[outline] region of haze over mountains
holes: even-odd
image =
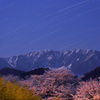
[[[64,66],[69,69],[76,74],[81,74],[81,75],[94,69],[99,66],[100,66],[100,53],[99,51],[91,50],[83,50],[80,49],[76,50],[60,51],[47,50],[34,52],[29,53],[25,55],[14,56],[7,58],[0,58],[0,68],[7,67],[12,67],[19,70],[29,71],[30,70],[42,67],[47,68],[59,68]]]

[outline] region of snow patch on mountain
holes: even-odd
[[[75,61],[79,61],[81,59],[79,58]]]
[[[51,60],[52,58],[52,56],[50,56],[46,59]]]
[[[66,67],[69,69],[71,68],[72,64],[70,64]]]

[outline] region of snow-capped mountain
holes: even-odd
[[[4,59],[8,64],[14,68],[21,70],[29,71],[30,70],[42,67],[55,68],[59,68],[64,66],[69,69],[70,69],[76,74],[83,74],[92,70],[99,66],[100,66],[100,53],[99,51],[89,50],[84,50],[78,49],[80,50],[76,50],[60,51],[56,51],[48,50],[33,52],[30,53],[25,55],[13,56],[14,57],[4,58]]]
[[[0,58],[0,69],[6,67],[12,67],[2,58]]]

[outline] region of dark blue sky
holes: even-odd
[[[100,0],[0,0],[0,57],[5,57],[15,55],[24,54],[33,51],[43,50],[47,49],[58,50],[81,49],[87,49],[100,50]]]

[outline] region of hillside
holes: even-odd
[[[97,68],[85,74],[83,78],[81,79],[85,80],[89,80],[91,78],[92,79],[99,78],[100,80],[99,76],[100,78],[100,67],[97,67]]]
[[[37,69],[26,72],[25,72],[19,76],[21,77],[19,78],[26,78],[31,76],[32,75],[43,75],[45,72],[46,71],[50,70],[47,68],[39,68]]]
[[[0,69],[0,75],[9,75],[9,74],[14,76],[18,76],[22,74],[23,73],[25,72],[23,71],[17,70],[12,68],[4,67],[6,68]]]

